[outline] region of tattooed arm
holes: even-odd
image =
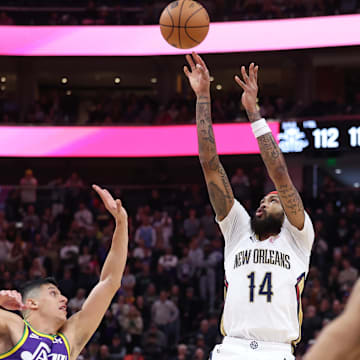
[[[257,138],[262,158],[264,162],[270,177],[274,183],[279,195],[282,206],[290,223],[300,230],[304,227],[305,217],[303,204],[299,194],[292,182],[288,172],[284,157],[271,132],[269,132]],[[244,65],[241,70],[243,82],[237,75],[234,80],[241,86],[244,91],[242,98],[243,105],[247,112],[248,117],[251,123],[261,119],[261,116],[256,103],[258,90],[257,79],[258,67],[251,63],[249,70],[249,75],[247,74]]]
[[[234,196],[227,176],[218,156],[216,146],[211,117],[210,81],[209,72],[204,62],[197,54],[193,53],[193,58],[188,55],[187,60],[191,69],[191,73],[186,66],[184,71],[189,80],[190,84],[197,96],[196,113],[196,119],[200,160],[207,186],[211,203],[215,211],[218,220],[223,220],[229,212],[234,202]]]

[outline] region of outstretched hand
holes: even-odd
[[[192,55],[186,55],[186,59],[190,67],[191,71],[190,73],[188,66],[184,66],[184,72],[187,77],[192,88],[197,96],[205,96],[209,95],[210,87],[210,78],[209,71],[205,63],[199,55],[194,52],[193,51]]]
[[[241,72],[243,80],[241,80],[239,76],[235,75],[235,80],[237,83],[244,91],[242,95],[242,103],[246,111],[252,113],[257,110],[257,105],[258,85],[257,80],[258,82],[258,71],[259,67],[253,63],[251,63],[249,69],[249,75],[248,75],[244,66],[241,67]]]
[[[24,310],[28,308],[22,301],[22,297],[20,293],[14,290],[1,290],[0,293],[0,306],[8,310],[20,310],[18,311]]]
[[[114,199],[107,189],[103,189],[97,185],[93,185],[92,187],[98,194],[102,200],[104,204],[106,209],[110,212],[115,219],[117,221],[121,223],[122,224],[127,224],[127,213],[123,206],[122,208],[122,203],[120,199]]]

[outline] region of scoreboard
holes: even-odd
[[[280,126],[280,131],[278,137],[280,150],[285,153],[307,153],[312,155],[330,153],[356,152],[360,154],[360,120],[319,121],[311,120],[303,121],[290,121],[282,122]]]

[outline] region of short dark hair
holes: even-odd
[[[25,299],[28,293],[35,289],[39,288],[43,285],[50,284],[52,284],[58,287],[58,285],[56,281],[53,277],[48,277],[46,278],[40,278],[33,280],[27,282],[22,285],[19,290],[21,294],[23,300]]]

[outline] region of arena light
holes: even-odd
[[[180,125],[178,126],[150,126],[138,127],[132,126],[126,127],[87,127],[83,126],[65,127],[4,126],[0,127],[0,156],[7,157],[159,157],[198,156],[197,130],[195,125]],[[240,123],[238,124],[214,124],[214,130],[219,154],[259,154],[259,148],[249,123]],[[276,140],[279,132],[279,123],[271,122],[269,124]]]
[[[220,91],[221,89],[222,91],[222,87],[223,88],[221,84],[217,84],[216,86],[216,90]]]
[[[155,77],[152,77],[150,80],[150,81],[152,84],[156,84],[158,81],[159,80]]]
[[[7,79],[7,77],[5,76],[1,76],[0,79],[0,83],[6,83]]]
[[[158,25],[146,26],[0,26],[0,55],[17,56],[128,56],[177,55],[189,53],[189,50],[182,50],[174,48],[163,39]],[[289,19],[211,23],[207,39],[194,49],[200,53],[217,53],[267,51],[360,45],[359,27],[360,19],[360,14],[349,15],[327,16]]]
[[[72,95],[72,91],[71,90],[67,90],[66,93],[67,96],[71,96]]]
[[[210,76],[210,82],[213,82],[215,79],[213,76]]]
[[[116,84],[120,84],[121,80],[121,78],[119,77],[115,77],[114,80],[115,85]]]
[[[67,84],[69,80],[68,77],[64,76],[60,79],[61,84],[66,85]]]

